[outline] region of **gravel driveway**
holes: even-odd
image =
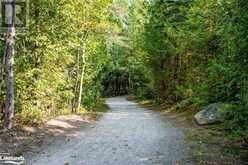
[[[88,126],[80,131],[74,136],[67,140],[65,139],[57,143],[53,143],[48,146],[43,147],[43,151],[32,155],[27,158],[28,165],[76,165],[183,165],[184,152],[183,131],[175,127],[172,123],[158,113],[141,107],[137,104],[131,101],[127,101],[125,97],[115,97],[107,100],[107,103],[110,109],[99,121],[94,124]]]

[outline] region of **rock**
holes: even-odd
[[[219,122],[223,122],[225,118],[227,113],[224,110],[225,105],[220,103],[213,103],[215,104],[211,104],[195,115],[194,117],[196,121],[199,125],[203,125],[212,124]]]

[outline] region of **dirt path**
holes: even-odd
[[[42,150],[38,153],[35,154],[27,153],[26,156],[29,165],[61,165],[65,164],[74,165],[166,165],[187,164],[183,162],[184,156],[184,136],[182,130],[175,127],[168,121],[157,113],[141,107],[135,103],[128,101],[123,97],[119,97],[115,98],[107,99],[107,103],[111,110],[103,116],[99,121],[94,124],[88,125],[87,128],[83,128],[79,131],[75,132],[69,136],[59,139],[61,140],[52,141],[49,145],[45,144],[41,146]],[[65,122],[67,128],[71,126],[67,126]]]

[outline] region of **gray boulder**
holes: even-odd
[[[212,124],[219,122],[223,122],[225,119],[227,112],[225,112],[225,105],[220,103],[213,103],[215,104],[211,104],[205,108],[201,111],[197,113],[194,117],[196,121],[199,125],[203,125]]]

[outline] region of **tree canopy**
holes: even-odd
[[[47,118],[57,115],[94,109],[100,97],[105,96],[130,93],[135,95],[140,99],[152,99],[159,103],[178,104],[184,108],[189,107],[192,111],[197,111],[203,106],[211,103],[222,102],[230,105],[228,121],[225,126],[239,136],[247,136],[248,98],[247,56],[248,14],[247,10],[248,6],[245,0],[231,0],[227,1],[213,0],[108,0],[98,0],[94,1],[84,0],[38,0],[29,2],[29,28],[27,32],[15,35],[15,62],[14,66],[15,84],[15,121],[26,124],[40,123]],[[5,82],[7,77],[5,58],[6,43],[2,42],[0,46],[1,58],[1,84],[0,88],[1,110],[5,110],[9,84]]]

